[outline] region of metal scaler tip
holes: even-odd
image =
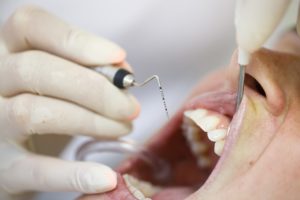
[[[239,68],[239,73],[238,88],[236,100],[236,111],[237,111],[239,107],[243,97],[244,91],[244,85],[245,75],[245,71],[246,65],[241,65],[240,63]]]
[[[158,75],[154,75],[150,77],[145,80],[144,82],[140,83],[134,82],[133,85],[139,87],[143,86],[149,82],[154,79],[156,80],[159,87],[159,89],[162,100],[165,112],[168,119],[169,119],[169,113],[168,111],[165,97],[162,86],[161,87],[161,83]]]
[[[154,79],[156,79],[157,83],[158,83],[159,89],[163,103],[164,109],[168,119],[169,119],[169,115],[163,90],[158,76],[154,75],[148,78],[143,82],[141,83],[137,83],[133,74],[130,72],[122,68],[118,68],[113,66],[98,66],[100,67],[95,67],[94,70],[103,75],[111,82],[117,87],[121,89],[126,89],[135,86],[139,87],[143,86],[149,82]]]

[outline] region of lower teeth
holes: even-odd
[[[135,196],[137,199],[142,200],[150,200],[149,196],[150,197],[151,197],[158,193],[161,189],[160,187],[154,186],[150,183],[145,181],[140,180],[130,175],[126,174],[124,174],[123,177],[127,187],[134,197]]]

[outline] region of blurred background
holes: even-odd
[[[234,0],[184,0],[142,0],[91,0],[87,1],[71,0],[20,0],[16,1],[6,0],[0,0],[0,24],[4,23],[7,18],[20,6],[26,4],[32,4],[39,5],[45,9],[63,19],[69,23],[96,34],[109,39],[117,43],[127,51],[127,60],[134,68],[136,79],[141,81],[153,74],[158,74],[161,80],[170,114],[174,114],[196,82],[197,82],[210,71],[226,65],[229,61],[232,53],[236,47],[234,24]],[[162,104],[157,84],[153,82],[142,88],[135,88],[129,89],[141,103],[142,111],[138,119],[134,121],[134,131],[127,137],[142,143],[154,133],[167,121]],[[42,141],[41,145],[37,145],[37,151],[51,155],[59,154],[65,159],[74,159],[74,153],[80,144],[89,139],[85,137],[72,138],[64,137],[57,138],[52,136],[46,136],[42,138],[34,138]],[[293,26],[295,19],[297,7],[296,2],[291,5],[290,11],[268,44],[270,47],[282,30]],[[69,193],[41,193],[34,196],[35,200],[72,199],[79,194]],[[116,165],[120,158],[116,155],[113,160],[110,155],[101,155],[94,159],[112,166]],[[30,28],[34,28],[35,24],[32,24]]]

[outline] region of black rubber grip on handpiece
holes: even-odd
[[[125,77],[129,74],[131,74],[130,72],[124,69],[119,69],[116,73],[113,79],[113,84],[117,87],[121,89],[125,89],[124,82],[125,81],[123,81]]]

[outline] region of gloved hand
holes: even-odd
[[[138,103],[129,95],[113,86],[105,77],[85,67],[109,64],[125,63],[125,52],[115,44],[107,40],[88,33],[68,25],[57,18],[39,8],[32,6],[26,6],[17,10],[8,20],[2,28],[0,38],[0,188],[0,192],[12,194],[29,190],[50,191],[77,191],[85,193],[100,193],[113,189],[116,185],[116,174],[109,168],[99,164],[64,161],[59,159],[36,155],[24,149],[24,143],[30,134],[66,134],[71,135],[80,134],[102,138],[115,138],[128,133],[131,129],[130,120],[136,117],[139,111]]]

